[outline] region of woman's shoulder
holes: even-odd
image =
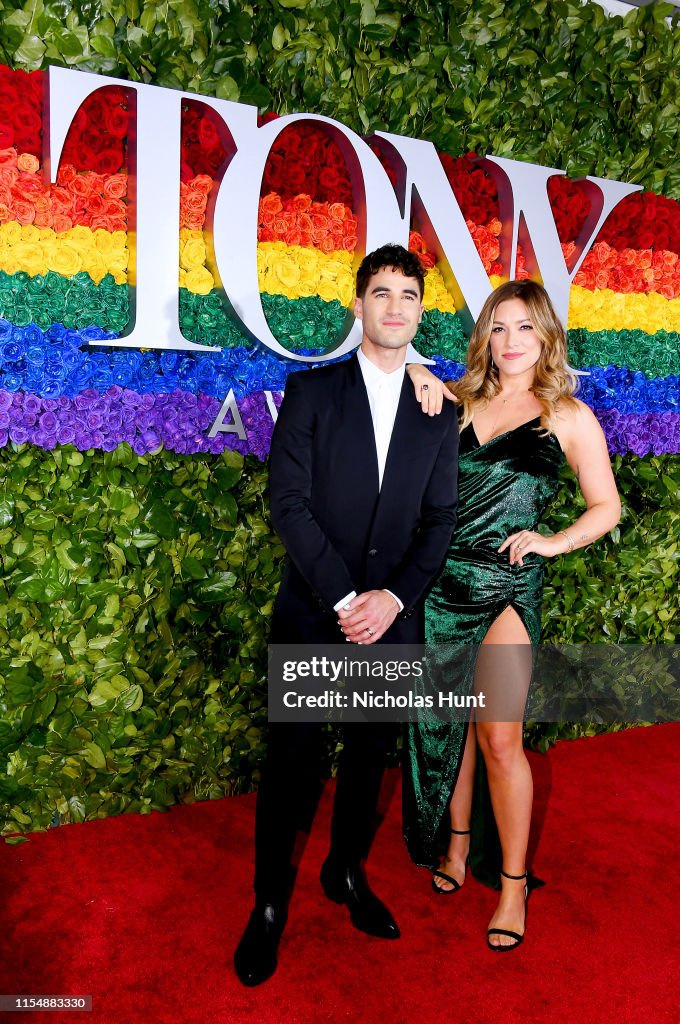
[[[563,448],[577,440],[581,442],[601,433],[601,427],[591,408],[584,401],[572,396],[569,401],[562,400],[557,404],[555,424],[555,431]]]

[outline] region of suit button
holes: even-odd
[[[369,558],[370,557],[375,557],[377,554],[377,549],[373,548],[368,551]]]

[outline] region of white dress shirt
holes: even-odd
[[[381,488],[388,451],[402,388],[405,372],[405,360],[397,370],[387,374],[377,366],[359,349],[357,355],[368,397],[373,426],[378,464],[379,488]],[[334,606],[335,612],[346,604],[357,594],[353,591]],[[404,606],[398,597],[390,591],[386,591],[396,600],[401,612]]]
[[[359,348],[358,359],[368,396],[372,419],[378,461],[379,481],[379,489],[382,484],[387,455],[395,420],[405,373],[405,362],[396,370],[387,374],[365,356]]]

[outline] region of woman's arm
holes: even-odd
[[[576,477],[587,506],[586,511],[565,529],[547,538],[532,531],[523,531],[510,535],[500,547],[499,553],[509,548],[509,563],[523,564],[522,557],[532,551],[547,557],[583,547],[604,535],[616,526],[620,518],[621,506],[611,467],[604,434],[594,414],[584,403],[578,401],[577,405],[560,412],[557,434],[568,462]]]
[[[413,385],[416,398],[421,403],[422,411],[427,414],[432,415],[441,413],[444,399],[456,402],[455,396],[444,383],[427,369],[423,364],[412,363],[406,365],[406,370]]]

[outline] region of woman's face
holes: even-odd
[[[531,371],[539,359],[542,347],[542,343],[538,337],[527,308],[522,300],[516,297],[501,302],[495,309],[489,345],[494,362],[498,368],[499,373],[514,377]]]

